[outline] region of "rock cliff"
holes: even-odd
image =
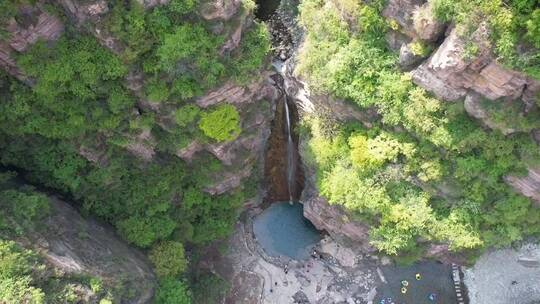
[[[525,130],[504,125],[492,119],[484,105],[490,102],[502,102],[511,103],[521,110],[519,115],[526,116],[528,111],[535,106],[540,92],[539,81],[521,72],[507,68],[497,61],[493,52],[493,46],[489,39],[488,28],[485,23],[479,24],[473,34],[465,40],[460,29],[453,24],[446,24],[435,19],[430,7],[430,3],[422,0],[388,0],[382,13],[390,25],[386,38],[389,47],[399,53],[401,68],[410,72],[414,83],[428,91],[441,100],[449,102],[463,102],[466,110],[470,116],[476,118],[487,128],[499,131],[505,135],[509,135],[520,132],[530,132],[532,138],[537,131]],[[368,244],[368,228],[363,223],[351,221],[338,206],[329,205],[327,201],[319,197],[313,186],[304,190],[303,201],[305,208],[305,216],[309,219],[320,229],[326,230],[332,236],[349,238],[363,245]],[[369,127],[371,121],[377,117],[376,113],[359,112],[345,102],[326,96],[310,95],[300,81],[292,79],[290,85],[296,96],[302,116],[314,113],[342,121],[357,120]],[[540,182],[538,168],[530,167],[527,175],[522,177],[512,176],[505,177],[505,181],[517,191],[540,203]],[[433,244],[425,255],[449,262],[464,262],[463,258],[449,253],[447,245]],[[423,57],[415,54],[411,49],[411,43],[421,43],[429,46],[433,51]],[[307,184],[314,185],[312,168],[307,167],[306,172]],[[471,41],[475,47],[471,50]],[[303,156],[308,157],[303,150]]]
[[[241,185],[241,181],[249,176],[255,166],[263,167],[261,163],[266,138],[269,134],[269,125],[273,115],[271,102],[278,97],[269,77],[271,73],[265,73],[247,85],[240,85],[230,81],[196,99],[196,104],[203,109],[225,103],[235,104],[240,113],[243,132],[239,138],[232,142],[216,144],[193,141],[184,148],[177,151],[176,155],[189,162],[200,152],[210,152],[229,170],[223,178],[215,177],[215,183],[206,190],[213,194],[222,194]],[[10,20],[6,28],[9,34],[8,41],[0,41],[0,66],[13,76],[29,84],[33,82],[17,66],[15,60],[16,54],[23,53],[38,40],[55,41],[62,35],[66,22],[75,27],[77,31],[87,32],[97,38],[101,44],[121,57],[126,48],[125,44],[107,30],[106,21],[111,11],[109,4],[103,0],[82,1],[78,0],[62,0],[57,3],[68,18],[63,22],[60,18],[45,11],[40,2],[35,6],[21,7],[19,12],[30,21]],[[254,21],[250,11],[243,8],[241,0],[229,1],[216,0],[204,3],[199,9],[202,18],[211,24],[226,38],[221,49],[222,55],[236,49],[244,32]],[[155,115],[156,122],[166,130],[174,120],[173,114],[176,107],[149,101],[144,91],[145,77],[139,67],[132,67],[126,79],[126,85],[137,98],[137,107],[132,109],[134,120],[142,120],[141,110]],[[122,134],[127,139],[124,148],[144,162],[150,162],[154,159],[158,142],[150,130],[143,130],[135,134]],[[94,144],[86,144],[79,149],[81,155],[92,162],[105,165],[104,152],[107,147],[107,138],[100,134]],[[147,9],[168,3],[168,1],[141,1],[140,3]]]
[[[22,22],[18,22],[13,18],[7,21],[5,28],[8,38],[5,40],[0,40],[0,67],[11,75],[24,82],[31,83],[30,79],[17,67],[15,60],[15,54],[18,52],[24,52],[33,44],[39,40],[52,41],[56,40],[60,37],[64,30],[64,26],[58,17],[54,16],[39,7],[22,6],[21,9],[21,14],[24,18]]]
[[[106,288],[111,290],[121,288],[122,303],[150,303],[156,287],[156,280],[150,264],[143,253],[128,245],[115,234],[113,228],[89,218],[83,218],[76,209],[66,202],[56,197],[49,197],[50,207],[50,214],[40,224],[17,239],[20,244],[37,252],[46,260],[48,266],[65,275],[73,277],[79,277],[88,276],[100,279]],[[92,291],[82,288],[80,292],[85,293],[89,303],[96,303],[95,295]]]

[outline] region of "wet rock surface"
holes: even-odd
[[[367,303],[375,294],[375,284],[378,278],[372,261],[361,260],[353,265],[344,266],[326,251],[330,248],[340,246],[328,238],[322,241],[322,246],[316,249],[317,254],[303,261],[297,261],[284,258],[277,258],[266,255],[253,237],[249,218],[246,222],[238,223],[234,234],[229,241],[230,252],[212,265],[215,271],[232,282],[232,287],[225,303],[245,304],[264,303],[272,304],[279,303],[363,303]],[[253,217],[257,212],[255,211],[247,217]]]

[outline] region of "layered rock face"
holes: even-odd
[[[69,203],[53,197],[50,199],[51,215],[45,219],[39,230],[34,230],[27,234],[21,242],[27,247],[31,247],[40,252],[51,265],[67,274],[74,275],[85,275],[99,278],[108,285],[113,286],[123,284],[124,290],[130,290],[134,293],[132,298],[125,303],[150,303],[153,296],[156,284],[156,280],[151,267],[144,254],[129,246],[122,240],[117,237],[112,228],[99,223],[95,220],[83,218]]]
[[[460,37],[456,29],[452,30],[444,42],[429,59],[412,72],[413,79],[415,83],[434,93],[439,99],[454,101],[464,97],[469,91],[473,91],[491,100],[502,98],[518,99],[523,97],[524,92],[529,86],[533,86],[535,81],[517,72],[504,68],[492,58],[487,43],[487,30],[482,25],[474,34],[475,44],[480,46],[479,54],[473,58],[467,58],[465,40]]]
[[[231,142],[219,143],[202,143],[195,140],[184,148],[177,151],[176,155],[189,163],[197,153],[205,151],[215,156],[227,169],[223,175],[216,176],[215,181],[211,186],[207,187],[206,191],[212,194],[222,194],[240,186],[243,180],[251,175],[255,167],[261,170],[266,142],[270,134],[270,126],[274,113],[274,102],[278,95],[272,81],[267,75],[263,76],[260,80],[244,87],[229,83],[222,86],[197,99],[196,103],[202,108],[205,108],[219,104],[226,103],[234,104],[241,114],[241,123],[242,133],[237,139]],[[260,170],[257,175],[263,175]]]
[[[478,119],[487,127],[494,130],[498,130],[506,135],[520,131],[500,124],[491,119],[480,100],[503,100],[521,104],[524,116],[534,104],[540,91],[540,82],[522,73],[503,67],[494,57],[486,24],[480,24],[470,39],[478,49],[471,56],[468,52],[466,39],[461,36],[458,28],[451,28],[441,45],[435,50],[431,56],[411,72],[413,80],[416,84],[431,92],[441,100],[450,101],[456,101],[464,99],[465,108],[469,115]],[[530,173],[527,177],[521,178],[510,176],[504,178],[516,191],[540,203],[540,185]],[[422,32],[416,31],[408,37],[413,39],[423,36]],[[414,7],[412,15],[417,16],[424,6]],[[402,13],[397,15],[387,15],[391,19],[400,20]],[[396,5],[396,1],[390,1],[389,6]],[[530,168],[528,173],[535,172],[535,168]],[[427,20],[423,24],[430,24]],[[410,5],[405,7],[411,9]]]
[[[17,66],[14,58],[15,52],[24,52],[33,44],[39,40],[52,41],[56,40],[60,37],[64,30],[64,26],[60,19],[46,12],[38,7],[32,7],[26,6],[21,8],[21,15],[24,16],[24,22],[19,23],[14,19],[9,20],[5,28],[9,38],[5,41],[0,41],[0,67],[11,75],[24,82],[29,83],[31,82]]]
[[[502,98],[517,99],[523,98],[526,102],[538,92],[538,81],[532,79],[521,73],[506,68],[497,62],[491,51],[492,47],[489,41],[489,32],[485,23],[479,25],[476,31],[468,38],[478,48],[473,52],[467,49],[467,40],[460,35],[459,29],[449,25],[446,37],[442,37],[446,26],[434,18],[429,4],[421,0],[390,0],[382,14],[388,19],[397,23],[400,28],[396,31],[390,31],[387,37],[390,47],[404,50],[403,45],[413,41],[435,42],[445,38],[433,54],[412,72],[413,81],[418,85],[435,94],[438,98],[448,101],[455,101],[465,97],[470,91],[475,92],[490,100]]]
[[[528,168],[528,172],[526,176],[521,177],[515,176],[506,176],[505,181],[515,189],[522,194],[532,199],[540,205],[540,168]]]
[[[373,252],[376,250],[368,243],[369,235],[369,226],[359,222],[351,220],[345,211],[339,206],[330,205],[325,199],[319,196],[316,196],[303,201],[304,209],[304,216],[313,223],[313,224],[317,229],[326,231],[334,238],[339,240],[346,236],[345,242],[350,240],[354,241],[355,249],[359,249],[363,252]]]

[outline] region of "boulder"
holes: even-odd
[[[439,39],[443,34],[445,30],[445,24],[436,19],[436,18],[432,12],[431,2],[427,2],[413,12],[413,23],[416,34],[420,39],[433,42]]]
[[[423,0],[389,0],[382,13],[383,16],[388,19],[393,20],[400,25],[400,31],[410,37],[414,37],[417,35],[414,31],[413,17],[414,13],[425,1]]]
[[[453,29],[443,43],[429,59],[412,72],[413,81],[418,85],[435,94],[438,98],[449,101],[453,101],[464,97],[470,89],[489,99],[493,100],[501,98],[516,99],[522,96],[528,82],[533,82],[521,73],[504,68],[493,58],[486,25],[482,24],[472,35],[471,40],[477,48],[475,54],[468,54],[472,51],[467,49],[467,43],[459,34],[457,29]]]
[[[314,226],[319,230],[323,230],[329,233],[333,238],[342,239],[344,237],[353,242],[364,252],[374,252],[375,250],[369,243],[369,226],[365,224],[350,219],[348,214],[338,205],[330,205],[324,198],[317,196],[302,202],[303,204],[304,216],[313,223]]]
[[[530,198],[535,201],[538,206],[540,206],[540,168],[528,168],[528,174],[525,176],[513,176],[511,175],[504,177],[505,182],[514,188],[518,192],[525,196]]]
[[[408,44],[412,39],[404,34],[398,31],[393,30],[389,29],[385,36],[385,38],[387,43],[389,47],[393,50],[400,50],[403,44]]]
[[[412,72],[412,78],[414,83],[432,93],[438,98],[443,100],[450,101],[454,101],[458,100],[462,98],[466,95],[467,91],[463,88],[456,88],[449,85],[445,80],[438,77],[433,71],[429,69],[427,65],[424,63],[414,70]]]
[[[400,67],[404,70],[409,70],[413,68],[417,65],[422,61],[423,57],[416,55],[412,50],[410,44],[402,44],[400,48],[399,59],[399,63]]]
[[[504,68],[496,62],[492,61],[483,69],[482,69],[472,85],[472,89],[486,97],[492,100],[504,97],[508,97],[515,100],[521,96],[527,82],[526,78],[523,74],[510,70]]]

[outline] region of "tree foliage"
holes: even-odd
[[[173,241],[166,241],[160,243],[153,247],[150,253],[149,257],[154,265],[155,269],[157,275],[161,277],[177,277],[185,271],[187,267],[187,263],[184,252],[184,248],[182,243]]]
[[[210,111],[201,113],[201,118],[199,123],[199,127],[205,135],[217,141],[230,141],[235,139],[241,133],[240,122],[240,117],[238,112],[234,106],[229,104],[221,105]]]
[[[522,174],[526,165],[540,159],[537,146],[525,135],[504,136],[496,130],[485,130],[465,113],[462,103],[449,104],[443,103],[412,83],[410,77],[397,69],[397,57],[386,46],[384,39],[385,23],[380,14],[382,6],[377,2],[366,4],[351,4],[347,1],[328,1],[306,0],[300,6],[300,20],[306,31],[306,40],[297,70],[318,93],[331,94],[355,103],[360,109],[375,108],[380,116],[378,121],[369,121],[370,128],[358,124],[335,122],[329,124],[324,115],[306,118],[303,123],[309,130],[309,154],[313,157],[304,160],[315,162],[320,190],[330,203],[343,205],[355,219],[371,224],[371,243],[380,250],[391,255],[416,256],[431,242],[448,244],[450,250],[469,252],[491,246],[505,246],[528,235],[539,235],[540,229],[530,227],[531,223],[538,223],[540,211],[532,205],[529,199],[515,193],[504,181],[504,176]],[[528,1],[513,1],[510,8],[505,8],[499,1],[474,1],[464,4],[459,1],[434,0],[431,4],[438,19],[463,22],[477,12],[499,17],[490,19],[494,37],[501,37],[497,52],[501,57],[510,56],[511,50],[503,48],[504,39],[515,32],[511,25],[503,25],[510,12],[527,19],[533,10]],[[535,123],[515,117],[518,123],[508,119],[517,112],[505,107],[506,111],[497,112],[495,108],[488,113],[492,118],[527,132]],[[527,222],[514,222],[518,218],[527,218]]]

